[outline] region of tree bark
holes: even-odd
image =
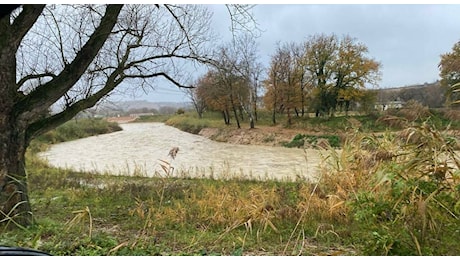
[[[27,226],[32,224],[33,220],[31,208],[28,197],[27,178],[25,170],[25,152],[27,145],[25,142],[25,131],[16,127],[12,120],[6,120],[7,122],[0,125],[1,138],[0,155],[0,223],[7,225],[12,225],[8,227],[23,226]]]
[[[6,16],[0,20],[0,223],[9,227],[22,226],[30,225],[33,221],[30,203],[28,198],[27,179],[25,168],[25,151],[28,144],[25,137],[25,131],[27,124],[19,119],[18,113],[14,110],[15,102],[23,96],[18,92],[16,82],[16,52],[20,42],[26,33],[31,27],[38,17],[44,7],[39,5],[25,5],[22,11],[11,25],[10,21],[10,17]]]
[[[237,111],[235,104],[234,97],[233,99],[233,95],[234,94],[230,93],[230,100],[232,107],[232,111],[234,112],[235,120],[236,120],[238,129],[242,128],[240,127],[240,123]]]

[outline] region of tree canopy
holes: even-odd
[[[453,104],[458,104],[460,99],[459,94],[460,72],[460,41],[452,46],[452,51],[441,55],[441,60],[439,64],[440,73],[441,81],[441,85],[447,89],[447,93],[448,103]]]
[[[268,78],[265,82],[266,92],[265,101],[269,108],[282,112],[286,109],[289,118],[292,109],[299,115],[298,110],[307,105],[305,100],[309,100],[311,109],[315,110],[317,115],[333,115],[336,109],[343,108],[348,111],[351,102],[360,100],[366,96],[363,92],[367,85],[377,84],[380,75],[379,71],[380,65],[377,61],[366,56],[368,50],[366,46],[349,36],[340,38],[335,35],[318,34],[311,36],[303,43],[299,45],[293,44],[287,44],[279,47],[272,58],[268,74]]]

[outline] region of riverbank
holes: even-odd
[[[166,124],[186,132],[200,135],[215,141],[236,144],[258,145],[271,146],[284,146],[293,140],[298,135],[318,137],[325,136],[332,137],[340,143],[334,147],[341,147],[350,135],[357,131],[375,136],[379,136],[391,132],[397,135],[406,129],[422,124],[425,122],[455,139],[460,145],[460,121],[444,113],[433,111],[429,118],[418,118],[415,122],[413,118],[405,118],[403,114],[394,113],[346,116],[341,116],[326,118],[304,117],[296,118],[292,118],[292,124],[288,126],[284,117],[280,114],[277,123],[279,124],[273,125],[269,115],[264,111],[256,124],[255,129],[249,129],[248,123],[243,123],[239,130],[235,124],[227,125],[224,124],[219,114],[209,112],[204,114],[202,118],[198,118],[195,113],[187,113],[178,115],[174,115],[162,121]],[[296,143],[289,147],[300,147]],[[311,148],[311,144],[303,147]],[[143,120],[149,120],[146,116]],[[458,144],[456,149],[460,149]]]
[[[240,128],[242,129],[232,128],[205,128],[201,130],[198,134],[205,137],[215,141],[229,143],[233,144],[254,145],[279,146],[282,146],[283,143],[291,141],[299,132],[299,130],[289,129],[283,127],[275,126],[272,127],[268,126],[261,126],[253,129],[249,129]]]

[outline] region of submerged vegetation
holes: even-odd
[[[458,140],[447,131],[438,130],[436,124],[429,120],[421,123],[406,123],[405,130],[396,132],[365,133],[357,128],[350,128],[339,152],[330,148],[316,183],[300,179],[290,181],[229,179],[192,179],[185,174],[180,178],[162,178],[162,172],[156,177],[98,175],[53,168],[37,158],[34,153],[28,153],[27,167],[31,200],[36,222],[33,226],[13,231],[1,230],[0,244],[33,248],[57,255],[459,255],[458,238],[460,231],[460,162],[456,148]],[[54,135],[69,135],[51,131],[46,140],[57,140]],[[299,134],[297,139],[307,140],[310,136]],[[86,125],[82,123],[73,127]]]

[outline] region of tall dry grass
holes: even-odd
[[[453,235],[459,231],[451,228],[459,224],[460,208],[460,183],[459,170],[460,164],[458,153],[454,150],[456,139],[448,136],[446,132],[439,131],[426,122],[418,126],[414,125],[399,133],[386,133],[380,136],[361,133],[357,131],[348,139],[341,152],[333,152],[318,187],[326,194],[330,215],[338,218],[343,214],[350,217],[348,220],[368,231],[373,230],[367,240],[363,240],[369,253],[378,254],[430,254],[434,241],[441,239],[439,235],[445,232]]]

